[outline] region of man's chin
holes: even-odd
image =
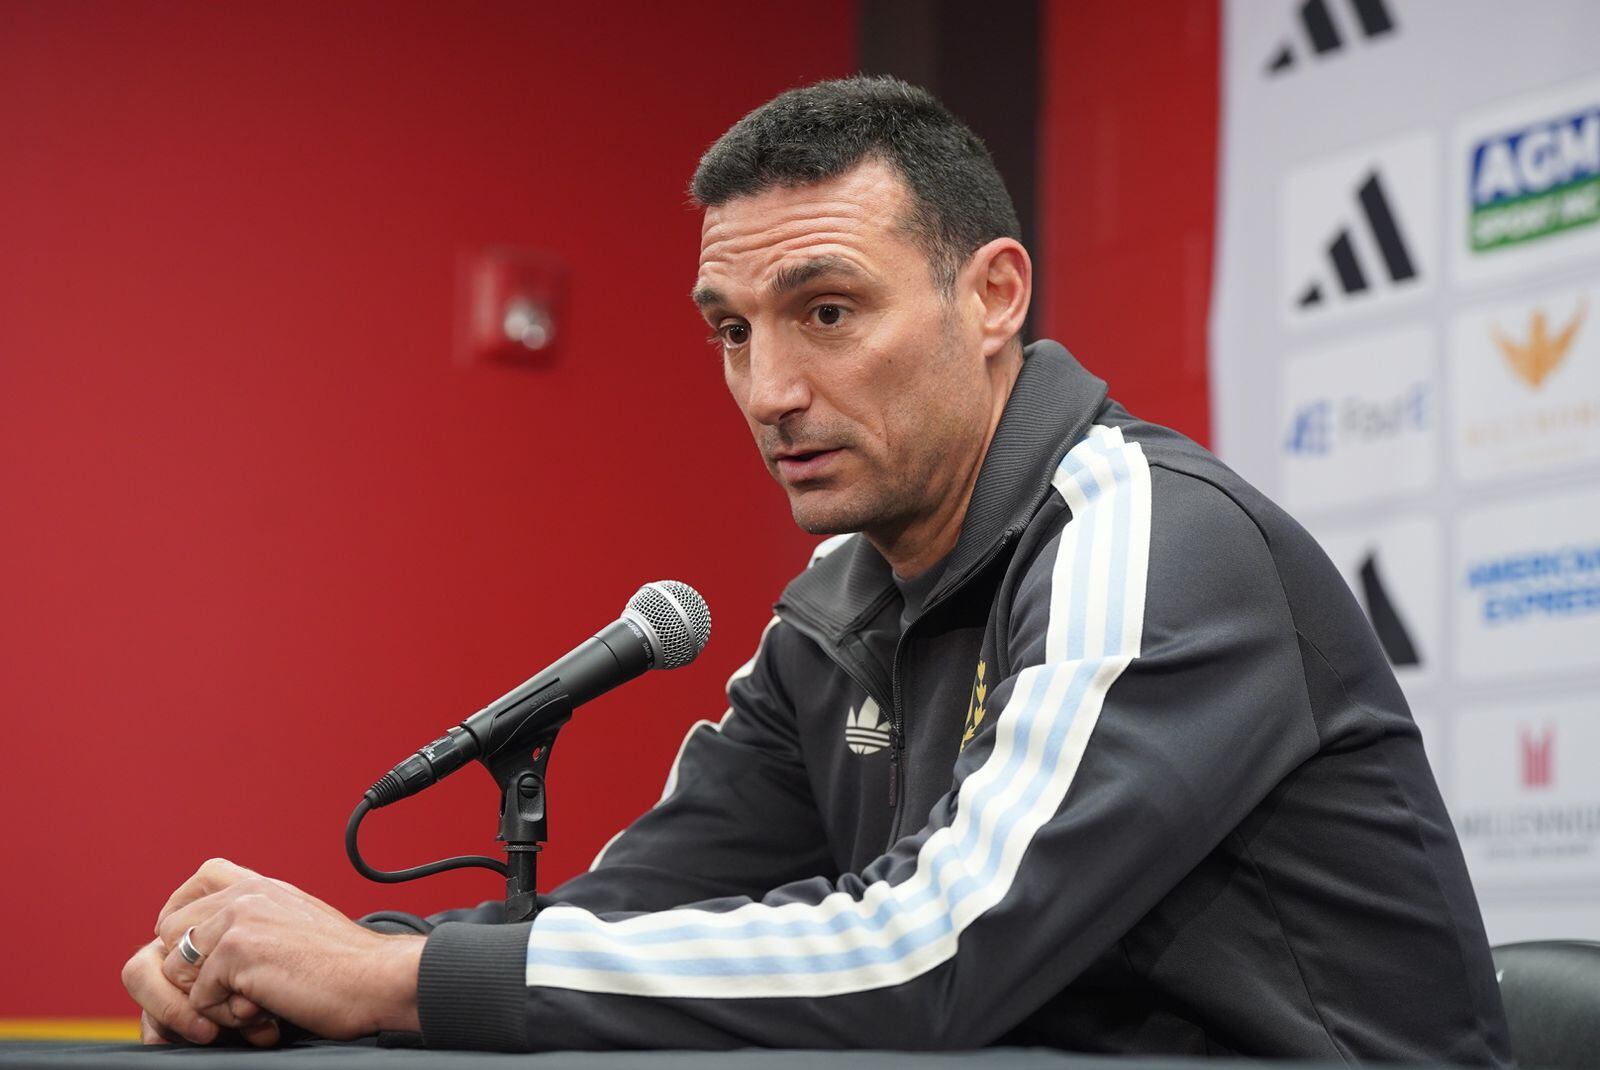
[[[857,526],[845,526],[835,522],[824,522],[812,520],[806,520],[796,517],[797,526],[807,533],[813,535],[825,536],[855,532],[861,529]]]
[[[790,499],[792,517],[799,528],[811,535],[831,535],[856,532],[864,529],[871,517],[862,515],[864,510],[849,507],[848,503],[828,502],[816,500],[823,496],[817,492],[791,494]]]

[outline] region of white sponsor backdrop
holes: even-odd
[[[1321,541],[1384,636],[1459,832],[1493,942],[1555,937],[1600,938],[1600,49],[1600,4],[1590,0],[1226,0],[1222,174],[1211,348],[1214,438],[1222,457],[1297,516]]]

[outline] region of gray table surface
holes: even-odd
[[[28,1042],[0,1044],[0,1068],[138,1068],[145,1070],[373,1070],[376,1066],[438,1067],[442,1070],[503,1070],[516,1065],[535,1070],[832,1070],[861,1066],[876,1070],[960,1070],[1145,1070],[1269,1070],[1275,1063],[1237,1060],[1219,1061],[1070,1054],[1050,1049],[997,1048],[971,1052],[929,1053],[883,1051],[823,1052],[819,1051],[745,1050],[729,1052],[675,1051],[599,1053],[575,1052],[508,1054],[381,1048],[369,1043],[344,1044],[308,1043],[267,1051],[251,1049]],[[1295,1070],[1315,1070],[1337,1064],[1295,1063],[1277,1064]]]

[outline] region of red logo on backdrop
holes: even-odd
[[[1523,786],[1529,788],[1549,787],[1553,781],[1553,751],[1554,729],[1546,729],[1538,736],[1524,728],[1521,732],[1522,776]]]

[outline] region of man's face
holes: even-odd
[[[726,381],[774,478],[786,489],[796,523],[811,534],[861,531],[890,540],[933,512],[956,488],[967,459],[984,446],[989,422],[978,307],[939,292],[925,252],[903,228],[912,197],[904,181],[887,165],[871,160],[836,178],[795,188],[776,188],[706,210],[695,298],[722,351]]]

